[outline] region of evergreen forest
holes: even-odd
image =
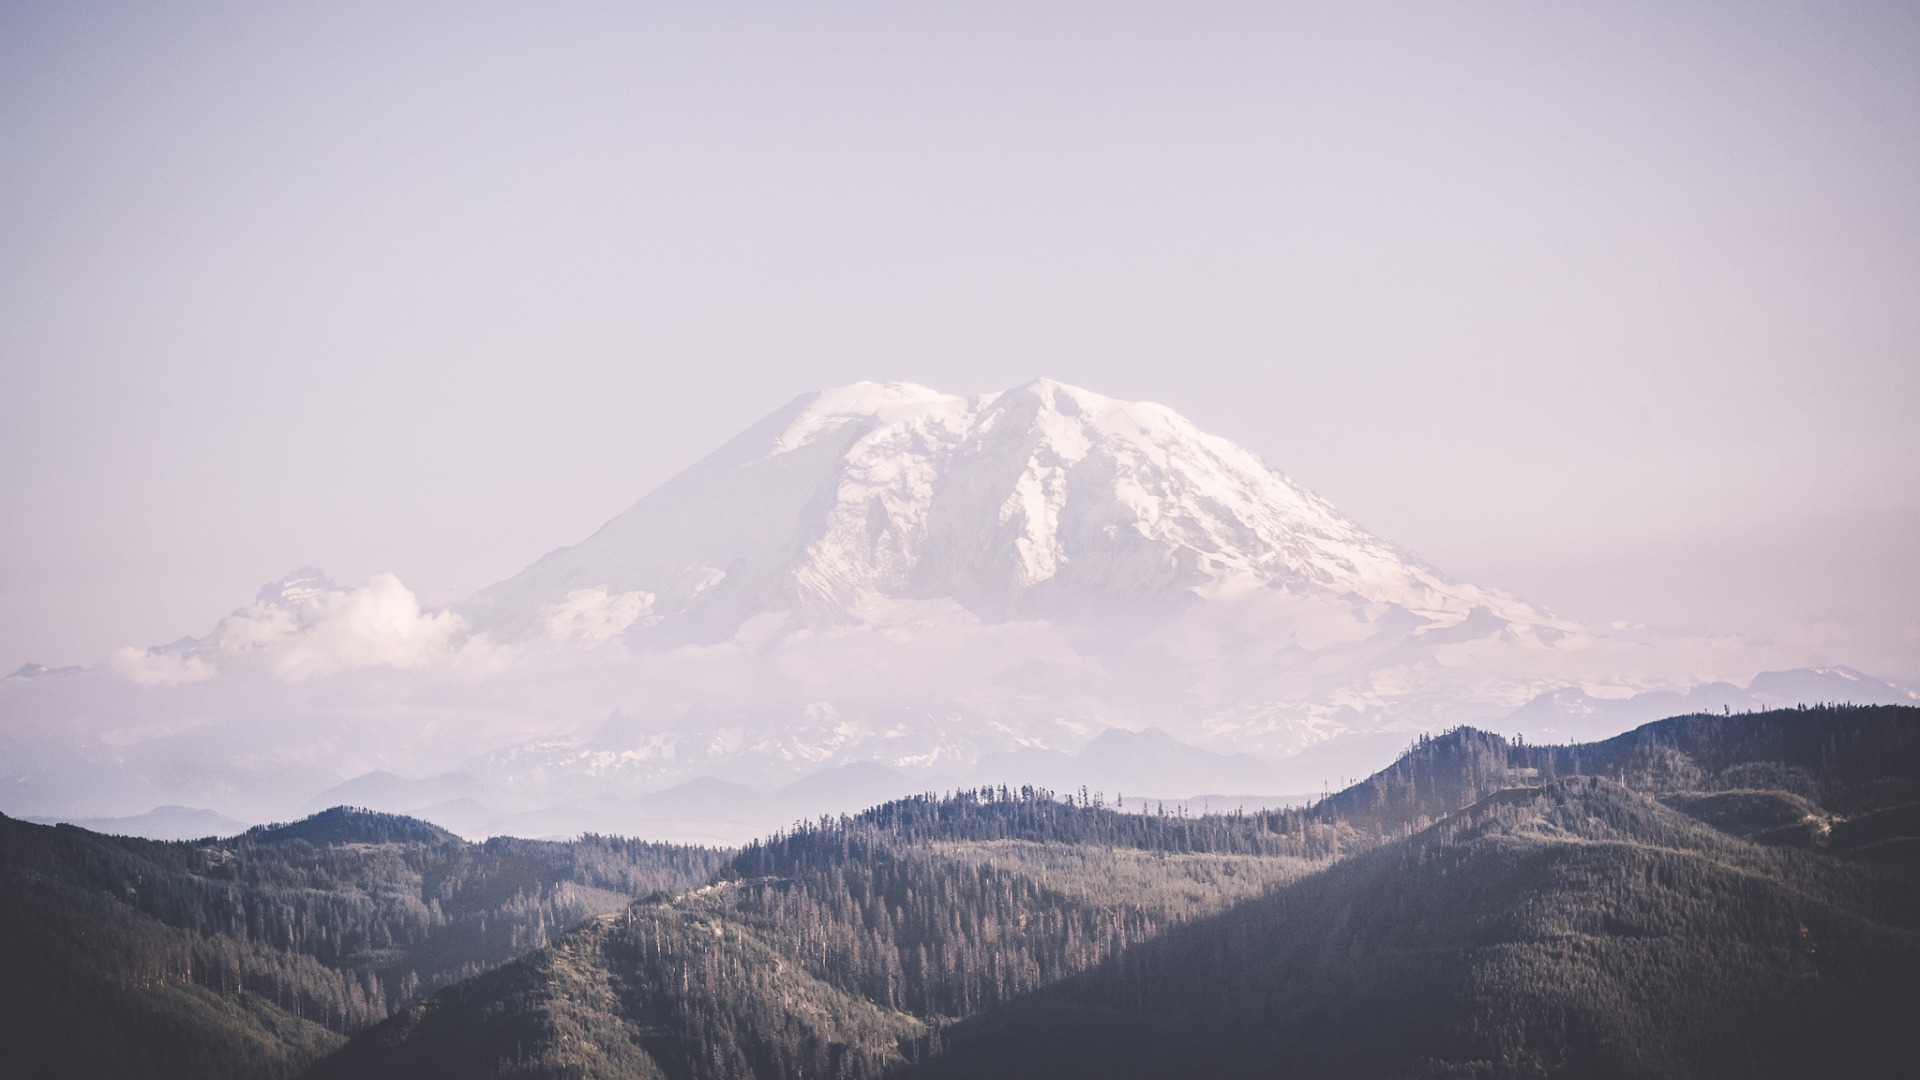
[[[1910,1076],[1920,1012],[1920,709],[1890,706],[1812,708],[1663,720],[1599,743],[1540,747],[1465,728],[1418,740],[1384,771],[1303,808],[1196,816],[1116,812],[1090,793],[998,788],[907,798],[852,816],[817,820],[730,852],[612,839],[467,843],[419,821],[344,809],[226,839],[160,844],[0,819],[0,999],[12,1075],[49,1077],[582,1078],[1416,1077]]]

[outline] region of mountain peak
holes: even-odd
[[[839,430],[851,423],[896,423],[925,411],[964,406],[966,399],[932,390],[914,383],[861,381],[843,386],[802,395],[785,409],[793,414],[773,440],[773,454],[785,453],[806,445],[823,433]]]
[[[311,602],[330,593],[339,592],[339,586],[319,567],[307,566],[292,570],[280,579],[262,587],[256,597],[256,604],[287,607]]]
[[[299,839],[318,846],[341,844],[429,843],[434,844],[459,843],[459,838],[436,825],[410,817],[377,812],[358,807],[336,806],[291,823],[255,826],[244,834],[247,840],[257,843],[278,843]]]

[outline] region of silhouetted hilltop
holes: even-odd
[[[277,843],[298,840],[317,845],[355,843],[380,844],[444,844],[461,842],[459,837],[435,825],[409,817],[376,812],[356,807],[335,806],[293,823],[257,826],[244,833],[246,839],[255,843]]]
[[[1393,834],[1421,828],[1498,790],[1540,786],[1560,776],[1603,776],[1648,793],[1776,791],[1815,801],[1839,813],[1856,813],[1920,800],[1920,710],[1905,706],[1842,706],[1724,715],[1701,714],[1663,719],[1601,742],[1563,746],[1523,744],[1468,727],[1421,739],[1389,767],[1313,806],[1320,819]]]

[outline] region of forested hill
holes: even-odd
[[[1906,706],[1836,707],[1777,710],[1737,715],[1694,714],[1653,722],[1605,741],[1567,746],[1529,745],[1466,727],[1418,740],[1393,765],[1315,805],[1315,816],[1379,834],[1407,834],[1497,791],[1546,784],[1561,776],[1603,776],[1645,793],[1771,791],[1842,813],[1920,801],[1920,710]]]
[[[915,1080],[1158,1080],[1296,1075],[1308,1077],[1900,1077],[1912,1075],[1920,994],[1920,870],[1736,840],[1619,783],[1594,777],[1564,777],[1540,787],[1487,798],[1434,826],[1125,952],[1099,968],[948,1029],[942,1052],[912,1074]]]
[[[914,1075],[932,1078],[1267,1076],[1282,1062],[1302,1076],[1908,1076],[1920,1044],[1910,1020],[1920,1009],[1920,709],[1844,707],[1667,719],[1600,743],[1567,747],[1524,746],[1466,728],[1421,741],[1390,768],[1312,808],[1311,816],[1402,837],[1216,917],[1185,925],[1084,974],[947,1030],[943,1050]]]
[[[731,853],[605,838],[563,843],[501,839],[474,845],[413,819],[338,808],[289,825],[257,828],[234,838],[161,843],[0,818],[0,1031],[9,1075],[28,1077],[272,1077],[289,1075],[407,1001],[542,946],[585,919],[659,890],[681,891],[706,881]]]
[[[809,825],[744,849],[712,885],[688,894],[653,898],[589,925],[529,957],[407,1009],[315,1068],[315,1077],[618,1076],[877,1076],[932,1052],[944,1023],[1016,1000],[1190,919],[1211,914],[1328,863],[1346,829],[1298,816],[1141,819],[1030,788],[902,800],[866,814]]]
[[[502,839],[472,845],[423,822],[343,808],[228,838],[166,844],[0,819],[0,1030],[10,1074],[26,1077],[568,1077],[777,1078],[1270,1075],[1281,1061],[1304,1076],[1875,1075],[1886,1053],[1910,1051],[1907,1019],[1920,1002],[1920,710],[1887,706],[1672,718],[1597,744],[1542,748],[1463,728],[1419,741],[1387,769],[1310,807],[1243,815],[1122,814],[1085,795],[999,788],[899,800],[851,817],[817,821],[730,853],[591,836],[568,844]]]
[[[1888,1051],[1903,1050],[1920,968],[1920,870],[1914,866],[1920,710],[1892,707],[1677,718],[1586,747],[1529,747],[1465,729],[1422,741],[1386,771],[1309,809],[1193,818],[1129,815],[1029,788],[910,799],[749,845],[706,888],[635,903],[511,964],[407,1008],[315,1067],[313,1077],[925,1077],[1270,1075],[1284,1064],[1305,1076],[1808,1075],[1830,1066],[1872,1076]]]

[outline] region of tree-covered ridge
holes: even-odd
[[[653,899],[577,931],[548,950],[408,1009],[316,1068],[315,1077],[485,1076],[508,1064],[527,1075],[805,1076],[876,1076],[932,1053],[942,1024],[1004,1003],[1082,970],[1195,914],[1215,912],[1319,865],[1291,856],[1196,854],[1026,840],[899,840],[866,820],[847,818],[806,827],[744,851],[714,884],[686,895]],[[624,1041],[619,1052],[573,1044],[569,1033],[590,1030]],[[1018,814],[1014,802],[972,793],[945,802]],[[1108,812],[1056,803],[1062,825]],[[651,1064],[595,1073],[632,1050]],[[607,993],[579,993],[588,984],[606,986]]]
[[[24,1077],[160,1077],[271,1078],[288,1076],[344,1041],[344,1036],[276,1005],[272,999],[299,1003],[314,1012],[350,1012],[355,985],[313,961],[170,927],[103,893],[48,879],[33,880],[10,874],[0,881],[0,1024],[9,1074]],[[223,984],[238,967],[267,992],[204,986],[210,972]]]
[[[1467,727],[1416,740],[1401,758],[1378,773],[1316,804],[1310,812],[1321,821],[1345,823],[1360,831],[1382,835],[1406,835],[1498,791],[1543,785],[1563,776],[1601,776],[1648,794],[1678,796],[1741,791],[1778,791],[1811,801],[1833,815],[1852,816],[1920,800],[1920,711],[1904,706],[1834,706],[1731,715],[1698,714],[1661,720],[1601,742],[1563,746],[1526,744]]]
[[[1277,1069],[1314,1077],[1471,1076],[1907,1076],[1915,1048],[1910,1019],[1920,1000],[1920,870],[1741,842],[1610,780],[1567,776],[1530,791],[1488,797],[1430,827],[1210,918],[1184,925],[1073,979],[947,1031],[944,1053],[914,1074],[920,1078],[1141,1078],[1269,1076]]]
[[[915,796],[887,803],[856,815],[797,826],[793,831],[745,846],[735,864],[748,874],[763,860],[768,868],[837,842],[834,837],[883,836],[893,843],[1008,840],[1130,848],[1160,852],[1290,856],[1317,860],[1335,856],[1347,845],[1368,841],[1346,821],[1295,809],[1198,815],[1163,812],[1140,814],[1111,809],[1084,790],[1061,798],[1046,788],[1000,786]]]
[[[927,1076],[1269,1075],[1283,1061],[1310,1075],[1586,1075],[1791,1074],[1811,1059],[1773,1052],[1793,1010],[1826,1027],[1806,1046],[1864,1068],[1885,1048],[1883,1003],[1911,1004],[1920,878],[1885,855],[1909,841],[1920,710],[1805,709],[1752,716],[1678,718],[1587,747],[1533,747],[1465,729],[1422,741],[1381,774],[1306,809],[1197,817],[1117,814],[1086,797],[997,788],[900,800],[862,814],[810,823],[744,848],[708,888],[642,902],[491,975],[446,991],[363,1034],[315,1069],[314,1077],[863,1077],[924,1070]],[[1822,838],[1793,851],[1750,844],[1798,842],[1741,824],[1757,814],[1801,827],[1794,810],[1824,821]]]
[[[501,839],[470,845],[424,822],[343,809],[225,839],[168,844],[0,821],[0,1032],[27,1076],[285,1077],[337,1047],[314,1077],[633,1077],[1131,1076],[1266,1075],[1282,1060],[1306,1075],[1799,1075],[1833,1061],[1865,1076],[1920,995],[1920,710],[1889,706],[1674,718],[1583,747],[1538,747],[1464,728],[1418,742],[1387,770],[1309,807],[1249,814],[1121,814],[1088,795],[1001,788],[901,799],[859,814],[807,823],[732,853],[595,837],[568,844]]]
[[[0,926],[1,992],[32,1007],[6,1013],[11,1045],[33,1047],[74,1029],[101,1033],[135,1026],[162,1001],[181,1017],[141,1045],[180,1041],[213,1047],[198,1057],[100,1059],[98,1076],[219,1074],[209,1064],[229,1044],[233,1060],[277,1062],[232,1075],[281,1075],[302,1066],[344,1034],[379,1021],[401,1003],[534,950],[589,917],[661,889],[684,889],[707,879],[729,857],[727,852],[595,837],[568,844],[502,839],[474,845],[413,819],[338,808],[290,825],[258,828],[233,838],[171,843],[103,836],[68,826],[43,827],[0,817],[0,899],[8,916]],[[92,1008],[54,1009],[52,1019],[29,1025],[24,1017],[44,1013],[62,996]],[[88,1075],[86,1053],[58,1074]],[[118,1045],[110,1038],[72,1042],[82,1048]]]

